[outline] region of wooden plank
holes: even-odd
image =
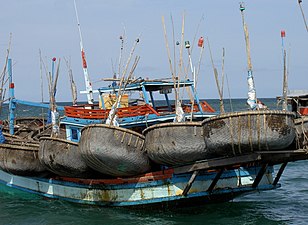
[[[266,151],[256,151],[256,153],[263,154],[308,154],[308,150],[304,149],[297,149],[295,150],[282,150]]]
[[[224,168],[220,169],[218,173],[216,175],[207,191],[208,192],[212,192],[217,183],[220,178],[222,174],[224,169],[222,169]]]
[[[252,185],[253,188],[256,188],[259,184],[262,178],[266,171],[268,164],[263,164],[256,177]]]
[[[299,149],[297,150],[290,150],[270,151],[266,151],[258,152],[262,157],[262,161],[270,163],[272,165],[280,164],[286,162],[296,161],[301,160],[307,160],[308,158],[308,151],[305,149]]]
[[[194,171],[191,177],[183,191],[182,195],[185,196],[186,196],[192,185],[195,180],[196,176],[198,175],[199,171]]]
[[[261,155],[256,153],[250,153],[252,154],[226,158],[211,159],[209,160],[199,161],[193,164],[174,168],[174,172],[175,174],[179,174],[188,172],[192,172],[198,170],[208,169],[220,167],[230,166],[243,163],[247,163],[261,160]]]

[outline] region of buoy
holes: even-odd
[[[200,38],[198,42],[198,47],[203,47],[204,41],[203,37],[200,37]]]

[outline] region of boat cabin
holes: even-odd
[[[292,111],[297,113],[300,116],[307,116],[308,114],[308,90],[290,90],[287,96],[288,105],[289,104],[291,105],[291,109]],[[278,100],[282,98],[280,97],[278,97]]]
[[[109,113],[121,92],[121,96],[117,110],[118,123],[122,127],[128,128],[141,133],[146,127],[154,124],[173,121],[176,114],[174,100],[175,93],[177,90],[181,99],[185,94],[189,100],[180,101],[185,115],[186,120],[200,121],[211,116],[215,115],[215,110],[205,101],[200,101],[194,87],[194,82],[189,80],[180,81],[175,84],[169,80],[145,80],[140,78],[131,81],[125,86],[125,91],[115,82],[111,85],[97,89],[93,92],[98,94],[98,102],[92,105],[88,104],[72,106],[65,106],[65,116],[60,122],[66,126],[68,140],[79,141],[82,127],[90,124],[101,123],[105,123]]]

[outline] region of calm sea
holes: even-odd
[[[12,189],[0,184],[0,224],[62,224],[110,224],[114,225],[121,224],[141,224],[139,225],[153,224],[157,225],[162,224],[166,225],[181,224],[244,224],[248,225],[253,224],[308,224],[308,162],[304,161],[297,162],[289,163],[280,181],[282,187],[275,190],[252,194],[241,197],[227,203],[212,204],[200,207],[186,208],[173,211],[145,210],[139,211],[128,209],[95,207],[91,206],[75,204],[59,200],[50,200]],[[41,113],[40,109],[25,107],[18,107],[18,116],[22,115],[29,116]],[[234,99],[232,102],[232,107],[234,111],[246,109],[245,100],[241,99]],[[261,99],[268,107],[273,109],[277,108],[275,99]],[[217,109],[218,104],[218,100],[209,100],[208,102]],[[226,108],[230,112],[230,106],[229,101],[226,101]]]

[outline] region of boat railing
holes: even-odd
[[[201,103],[200,101],[200,105],[201,107],[203,112],[215,112],[215,108],[214,110],[206,101],[202,101]],[[184,112],[189,113],[192,111],[192,105],[191,103],[189,104],[184,104],[182,107]],[[193,112],[198,112],[200,111],[199,108],[198,104],[194,103],[193,108]]]
[[[170,107],[168,106],[156,106],[156,109],[158,113],[163,114],[169,112],[171,112],[175,113],[175,105],[171,105]],[[203,112],[215,112],[215,111],[206,101],[203,101],[199,103],[201,107]],[[183,111],[186,113],[190,113],[191,112],[192,104],[190,103],[186,103],[182,104]],[[193,112],[198,112],[200,111],[198,106],[195,102]],[[171,108],[171,111],[170,110]]]
[[[65,111],[65,116],[69,117],[85,119],[107,119],[110,109],[96,109],[86,108],[82,106],[78,105],[80,106],[66,106],[64,107]],[[119,108],[117,114],[119,118],[128,117],[143,116],[149,114],[155,114],[159,117],[159,113],[151,106],[146,104],[144,105],[131,106],[127,107]]]

